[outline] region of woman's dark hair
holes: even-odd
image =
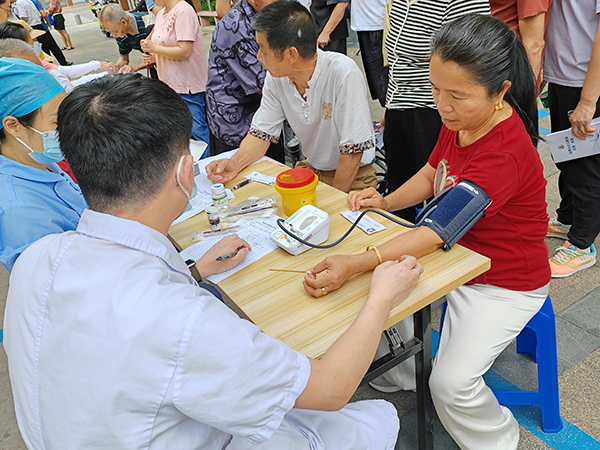
[[[17,118],[18,121],[23,125],[27,127],[32,127],[35,119],[39,111],[39,108],[34,111],[24,116]],[[0,130],[0,141],[4,140],[6,138],[6,134],[4,128],[3,128],[1,129]],[[0,150],[0,155],[1,153],[1,148]]]
[[[7,22],[0,24],[0,39],[10,38],[15,39],[21,40],[27,42],[28,31],[20,24],[7,21]]]
[[[284,51],[288,48],[295,47],[302,58],[311,58],[316,54],[317,44],[317,38],[315,24],[308,10],[296,0],[280,0],[266,6],[257,12],[251,22],[252,30],[265,33],[267,42],[277,58],[281,59]]]
[[[468,14],[443,26],[434,37],[432,43],[432,55],[436,55],[443,61],[453,61],[468,72],[474,82],[485,87],[488,95],[492,96],[500,92],[505,81],[510,81],[511,85],[504,98],[518,113],[535,147],[539,139],[537,106],[535,102],[535,78],[524,47],[521,42],[505,23],[491,16]]]

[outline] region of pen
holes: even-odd
[[[234,251],[230,253],[223,255],[219,256],[215,261],[223,261],[232,258],[237,255],[238,252],[243,248],[245,247],[241,246]]]
[[[251,181],[248,179],[245,180],[239,183],[232,188],[234,190],[236,190],[248,184]]]

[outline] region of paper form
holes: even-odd
[[[219,282],[278,248],[278,246],[271,238],[271,232],[275,229],[277,217],[266,219],[241,219],[233,225],[239,225],[240,229],[236,234],[249,243],[252,249],[248,254],[244,260],[234,267],[224,272],[209,276],[207,279],[214,283]],[[198,260],[215,244],[223,238],[223,235],[207,238],[185,249],[180,253],[181,257],[185,260],[189,259]]]

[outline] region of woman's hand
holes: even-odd
[[[236,234],[225,237],[219,241],[204,254],[196,263],[196,267],[203,279],[213,274],[225,271],[235,266],[245,258],[251,249],[250,245]],[[222,261],[215,261],[219,257],[237,251],[237,255]]]
[[[590,123],[593,117],[596,108],[596,104],[587,104],[581,100],[569,118],[572,125],[572,134],[580,139],[585,140],[587,136],[593,136],[595,129],[591,127]]]
[[[423,272],[423,267],[417,262],[417,258],[405,255],[401,257],[401,261],[386,261],[375,268],[370,285],[370,291],[368,301],[386,302],[389,306],[390,310],[402,302],[410,293],[419,280],[420,276]]]
[[[335,255],[327,258],[309,271],[303,281],[303,285],[306,291],[314,297],[320,297],[324,295],[322,289],[324,288],[326,293],[337,289],[353,274],[349,267],[348,262],[351,256],[347,255]],[[317,279],[316,275],[324,271],[327,272]]]
[[[142,53],[142,59],[143,63],[147,66],[152,64],[156,62],[156,55],[154,54],[148,54],[144,53],[143,55]]]
[[[145,53],[155,53],[156,51],[156,45],[149,39],[144,39],[140,41],[140,45],[142,49]]]
[[[110,74],[115,74],[119,72],[119,67],[115,64],[111,62],[107,62],[104,61],[100,62],[101,66],[101,69],[105,70]]]
[[[367,207],[378,208],[382,209],[387,210],[385,200],[383,196],[377,192],[376,188],[370,187],[361,191],[351,191],[348,195],[347,201],[349,206],[352,211],[356,211],[362,207]]]

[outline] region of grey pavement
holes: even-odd
[[[564,279],[552,280],[550,290],[556,315],[561,416],[573,425],[591,436],[594,440],[600,440],[600,384],[597,380],[600,367],[600,266],[595,266]],[[95,18],[87,5],[64,8],[67,30],[71,36],[75,49],[65,53],[67,59],[76,63],[83,63],[92,59],[116,61],[118,54],[116,42],[102,33]],[[0,450],[22,450],[26,448],[17,427],[9,380],[5,352],[0,351]],[[400,440],[402,449],[416,449],[416,395],[411,392],[401,392],[390,394],[380,393],[367,386],[359,389],[353,399],[384,398],[392,402],[396,407],[402,422]],[[531,389],[536,387],[536,365],[525,356],[516,354],[514,342],[500,355],[493,368],[500,375],[520,388]],[[560,199],[558,192],[558,171],[551,158],[547,144],[541,144],[539,151],[548,185],[547,192],[548,214],[553,215]],[[540,431],[532,433],[522,426],[518,450],[538,450],[550,448],[580,448],[576,442],[568,442],[561,447],[546,444]],[[435,449],[449,450],[458,448],[437,420],[434,424],[434,437]],[[2,319],[9,281],[8,273],[0,266],[0,319]],[[357,45],[351,34],[349,40],[348,54],[362,67]],[[383,111],[378,102],[371,101],[371,112],[373,120],[379,120]],[[550,254],[563,243],[556,239],[546,239]],[[208,50],[213,27],[205,27],[204,32],[204,42]],[[439,323],[439,310],[433,310],[433,326],[436,330]],[[132,52],[131,63],[141,63],[140,53]],[[540,123],[540,127],[550,128],[547,116]],[[57,31],[52,31],[58,43],[62,43]],[[595,246],[600,245],[600,239],[596,239]]]

